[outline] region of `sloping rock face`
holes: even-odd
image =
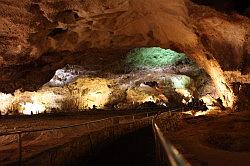
[[[212,9],[202,6],[195,5],[191,5],[190,10],[190,16],[194,22],[196,28],[197,28],[200,39],[203,45],[213,56],[217,60],[221,66],[223,70],[231,71],[236,70],[241,70],[244,74],[248,73],[247,69],[249,68],[249,64],[245,61],[249,53],[248,48],[250,44],[249,41],[249,31],[250,33],[249,24],[249,20],[248,20],[241,16],[236,14],[232,15],[228,15],[220,13]]]
[[[203,67],[212,78],[220,92],[226,106],[232,106],[235,96],[223,70],[239,70],[240,74],[249,74],[249,24],[249,18],[235,14],[233,15],[224,14],[207,7],[195,4],[187,0],[104,0],[71,0],[73,1],[64,0],[58,1],[54,0],[46,1],[38,0],[34,1],[28,0],[17,1],[13,0],[8,1],[0,1],[0,64],[1,68],[0,73],[0,91],[5,92],[12,92],[16,89],[22,88],[29,90],[35,90],[51,79],[56,70],[68,64],[89,65],[99,62],[99,59],[105,59],[104,62],[107,63],[115,58],[122,58],[129,50],[137,47],[152,46],[159,46],[165,48],[170,48],[185,53],[195,60],[199,66]]]

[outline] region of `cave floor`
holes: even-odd
[[[196,166],[219,165],[235,166],[236,165],[249,165],[250,161],[250,111],[246,111],[242,112],[227,113],[219,115],[213,116],[215,115],[184,118],[184,119],[181,123],[180,127],[172,131],[165,131],[165,135],[177,148],[191,164]]]

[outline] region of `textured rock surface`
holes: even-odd
[[[249,74],[249,34],[250,30],[249,18],[235,14],[224,14],[207,7],[194,4],[188,1],[180,0],[104,0],[74,0],[70,1],[66,0],[35,1],[27,0],[18,1],[12,0],[0,1],[0,64],[1,68],[0,75],[0,91],[5,92],[12,92],[16,89],[21,88],[32,90],[36,89],[49,80],[53,75],[55,70],[68,64],[93,65],[105,63],[121,57],[129,50],[136,47],[149,46],[160,46],[164,48],[169,48],[184,52],[202,66],[215,81],[216,86],[221,89],[223,94],[228,95],[232,97],[230,86],[221,69],[226,70],[238,70],[245,74]]]

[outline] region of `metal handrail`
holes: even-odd
[[[148,111],[150,112],[136,113],[131,115],[115,116],[101,119],[87,122],[76,124],[64,126],[59,126],[51,128],[37,129],[20,131],[16,131],[4,133],[1,133],[0,136],[17,135],[18,149],[19,157],[18,162],[20,166],[22,163],[22,134],[27,133],[39,132],[44,131],[60,130],[61,129],[71,128],[81,126],[99,122],[117,118],[132,117],[134,122],[135,120],[135,116],[146,114],[147,115],[142,118],[149,117],[150,117],[153,115],[149,116],[149,114],[154,113],[156,112],[154,111]],[[113,123],[112,125],[114,125]]]
[[[27,133],[38,132],[42,131],[46,131],[62,129],[68,128],[81,126],[93,123],[97,123],[98,122],[107,120],[115,118],[119,118],[130,117],[132,116],[145,114],[154,113],[154,111],[150,111],[148,112],[138,113],[130,115],[116,116],[100,119],[98,120],[90,121],[82,123],[74,124],[72,125],[60,126],[49,128],[38,129],[26,130],[20,131],[22,130],[17,131],[13,131],[5,133],[0,133],[0,137],[3,136],[18,134]]]
[[[152,125],[156,138],[159,139],[161,145],[164,150],[164,154],[167,158],[172,166],[190,166],[190,165],[182,156],[178,151],[170,142],[165,139],[162,132],[158,126],[156,122],[157,117],[163,112],[157,112],[159,113],[153,117],[152,121]],[[28,133],[45,131],[58,130],[68,128],[76,127],[90,124],[117,118],[132,117],[133,117],[133,121],[135,120],[135,116],[146,114],[148,116],[143,116],[146,117],[152,117],[148,115],[152,113],[157,113],[154,111],[150,111],[148,112],[138,113],[130,115],[116,116],[101,119],[82,123],[64,126],[59,126],[50,128],[38,129],[20,131],[16,131],[4,133],[1,133],[0,136],[14,135],[14,134],[18,135],[18,140],[19,160],[19,165],[21,165],[22,161],[22,134],[24,133]],[[175,112],[177,112],[183,109],[175,109],[170,111]]]
[[[163,152],[165,156],[162,157],[165,157],[168,161],[168,163],[172,166],[191,166],[184,158],[175,147],[175,146],[171,144],[169,140],[165,139],[163,133],[157,124],[156,121],[157,117],[162,113],[159,113],[153,118],[152,123],[153,130],[155,135],[155,139],[157,139],[159,140],[160,144],[164,151]],[[182,109],[175,109],[177,110],[172,110],[174,111],[178,111]],[[156,141],[158,140],[154,140]]]

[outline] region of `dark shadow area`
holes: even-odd
[[[217,10],[228,13],[235,12],[237,12],[241,14],[249,17],[250,15],[250,1],[248,0],[192,0],[192,1],[201,5],[204,5],[209,6],[216,9]]]
[[[86,165],[89,166],[107,165],[110,166],[143,166],[153,166],[155,163],[154,159],[155,159],[154,139],[153,132],[151,126],[149,126],[128,134],[120,138],[105,148],[101,150],[99,154],[91,159]],[[82,163],[78,163],[79,166]]]

